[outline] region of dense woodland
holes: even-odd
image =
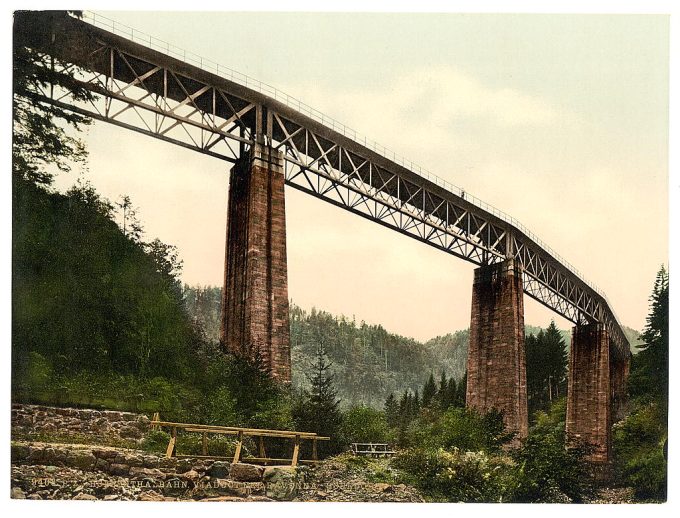
[[[77,129],[90,122],[85,118],[33,101],[29,92],[48,79],[33,65],[40,58],[18,44],[14,54],[12,306],[12,400],[17,401],[160,412],[165,418],[195,422],[308,430],[333,437],[324,447],[324,456],[340,452],[352,441],[390,442],[401,448],[393,463],[403,481],[418,486],[433,500],[456,501],[582,501],[592,494],[594,486],[584,459],[587,448],[565,448],[564,425],[568,337],[552,323],[544,329],[527,328],[527,383],[532,426],[529,437],[520,448],[509,452],[502,447],[510,440],[498,411],[482,415],[464,408],[467,331],[460,331],[422,343],[390,333],[381,327],[291,305],[291,334],[294,372],[292,388],[276,385],[257,366],[224,354],[217,341],[220,289],[180,286],[181,265],[175,247],[145,236],[128,197],[113,202],[103,198],[86,182],[60,194],[52,186],[53,174],[84,165],[88,154],[69,126]],[[638,499],[665,499],[668,390],[668,272],[662,267],[653,286],[648,319],[631,366],[627,417],[614,426],[615,483],[634,487]],[[66,78],[55,78],[84,98],[89,96]]]

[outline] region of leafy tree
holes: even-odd
[[[14,189],[20,188],[17,183],[21,181],[46,187],[52,184],[55,170],[65,172],[71,171],[72,164],[84,164],[88,155],[83,142],[64,129],[70,127],[77,130],[90,123],[92,119],[44,102],[38,95],[53,88],[69,90],[76,101],[88,101],[93,99],[93,95],[76,82],[72,72],[58,72],[63,65],[49,56],[33,49],[26,42],[26,35],[16,30],[15,26],[13,52],[13,119],[12,168]],[[46,31],[51,24],[58,31],[65,12],[47,11],[31,18],[31,23],[36,31]],[[25,16],[24,12],[16,12],[15,17]],[[81,12],[71,11],[79,16]]]
[[[387,442],[389,439],[389,431],[385,415],[385,413],[366,406],[354,406],[343,413],[341,431],[341,435],[347,443],[358,442]]]

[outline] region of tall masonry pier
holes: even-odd
[[[521,268],[512,258],[499,263],[481,266],[475,270],[473,287],[467,375],[466,406],[485,412],[494,408],[503,412],[506,428],[517,433],[513,443],[517,445],[528,433],[528,423],[522,275]]]
[[[224,287],[222,298],[221,341],[228,352],[253,360],[259,357],[263,368],[279,381],[291,382],[291,370],[289,325],[283,155],[269,147],[257,142],[231,169],[228,206]]]
[[[573,327],[569,366],[569,379],[567,403],[566,429],[567,439],[573,445],[580,444],[588,444],[591,449],[588,456],[591,461],[602,464],[608,464],[611,459],[611,426],[625,401],[626,385],[630,360],[629,355],[622,359],[612,353],[609,334],[601,323],[586,324]]]

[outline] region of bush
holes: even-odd
[[[457,449],[447,451],[443,449],[419,448],[411,448],[400,452],[393,460],[393,464],[406,473],[406,481],[416,486],[432,499],[438,501],[461,502],[505,502],[513,492],[512,461],[506,457],[491,455],[485,452],[462,452]]]
[[[384,443],[389,442],[390,438],[389,431],[384,412],[365,406],[353,406],[343,413],[342,423],[340,429],[340,433],[346,444],[357,442],[373,442]]]
[[[655,403],[647,403],[639,406],[624,420],[615,424],[613,434],[614,464],[616,477],[621,484],[630,485],[635,489],[636,497],[644,499],[666,500],[667,464],[663,454],[663,445],[667,437],[665,420],[663,410]]]
[[[667,463],[664,457],[662,448],[659,447],[647,453],[638,454],[630,460],[626,466],[625,474],[628,481],[634,488],[636,496],[641,499],[648,499],[665,501],[667,489]]]
[[[565,448],[562,432],[544,434],[537,430],[533,430],[522,446],[512,454],[517,464],[512,500],[518,502],[559,502],[564,501],[563,495],[573,502],[582,502],[585,498],[594,495],[594,481],[589,467],[585,460],[586,448]]]
[[[150,430],[145,436],[141,444],[141,448],[145,451],[152,453],[165,453],[170,439],[170,434],[160,430]]]
[[[501,447],[511,439],[513,435],[505,432],[501,413],[497,411],[491,411],[483,416],[474,410],[463,408],[452,408],[441,414],[434,411],[428,411],[422,412],[419,418],[412,422],[407,431],[406,441],[408,446],[435,449],[439,448],[450,449],[455,448],[466,451],[475,451],[496,452],[500,451]]]

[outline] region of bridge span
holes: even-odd
[[[88,103],[75,99],[68,90],[37,84],[30,101],[61,107],[232,163],[230,178],[221,337],[226,350],[251,357],[259,354],[271,375],[283,381],[290,381],[290,361],[284,185],[293,187],[478,266],[474,275],[468,366],[467,405],[485,410],[495,407],[503,410],[506,424],[524,438],[528,429],[524,340],[523,293],[574,323],[570,360],[567,423],[568,436],[595,444],[594,460],[608,461],[610,453],[610,424],[624,397],[631,347],[605,295],[516,220],[379,146],[276,89],[90,12],[81,20],[61,12],[24,12],[15,14],[15,45],[31,49],[39,58],[34,63],[52,73],[73,73],[78,84],[96,95]]]

